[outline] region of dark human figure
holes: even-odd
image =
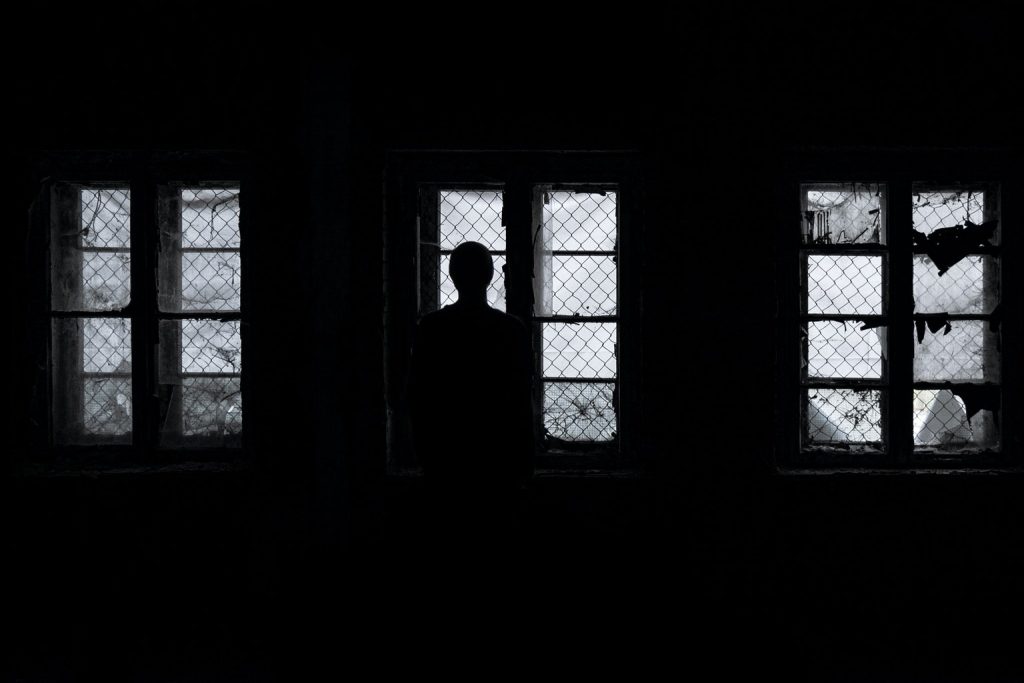
[[[412,357],[410,395],[414,444],[440,524],[471,531],[472,523],[488,524],[512,514],[519,490],[532,473],[533,439],[529,335],[519,319],[488,306],[486,292],[493,275],[493,261],[486,247],[473,241],[459,245],[452,253],[449,273],[459,293],[458,301],[422,318],[417,328]]]

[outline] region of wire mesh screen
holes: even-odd
[[[840,388],[832,389],[818,388],[806,390],[806,422],[805,441],[811,444],[874,444],[880,442],[882,434],[881,411],[881,392],[877,390],[861,390]]]
[[[616,437],[617,320],[617,192],[546,191],[537,194],[543,206],[543,220],[536,249],[535,286],[536,312],[538,316],[571,316],[573,321],[553,320],[540,322],[541,370],[545,379],[543,403],[544,426],[549,437],[568,442],[608,442]],[[604,317],[599,321],[586,321],[597,316]]]
[[[985,199],[983,192],[949,190],[945,191],[916,192],[913,199],[913,226],[916,231],[927,234],[937,229],[955,227],[969,221],[975,224],[980,224],[984,221]]]
[[[603,442],[612,440],[616,437],[615,383],[557,382],[547,382],[544,386],[544,428],[549,435],[563,441],[576,442]]]
[[[980,255],[968,256],[952,266],[940,277],[937,266],[925,255],[914,256],[913,270],[915,311],[921,313],[981,314],[990,313],[996,302],[996,293],[985,285],[986,274],[994,275],[996,264],[994,258]]]
[[[171,188],[174,196],[167,198],[161,228],[161,248],[159,302],[161,310],[173,312],[184,311],[238,311],[240,307],[241,279],[239,189],[229,187],[203,187],[199,188]]]
[[[991,410],[981,410],[969,418],[965,401],[948,389],[914,389],[914,446],[934,448],[940,450],[956,450],[986,448],[996,445],[998,438],[993,415]]]
[[[852,321],[814,321],[808,323],[806,332],[807,354],[807,376],[814,378],[848,378],[862,379],[882,377],[882,363],[884,352],[885,327],[880,327],[864,330],[859,323]]]
[[[924,324],[920,330],[915,325],[914,379],[923,381],[974,380],[998,381],[999,368],[998,353],[993,344],[986,344],[986,321],[976,320],[949,321],[948,327],[942,327],[933,332]]]
[[[880,314],[882,310],[882,258],[878,256],[858,256],[808,254],[807,259],[807,312],[814,314]]]
[[[434,288],[438,293],[438,308],[454,303],[458,300],[458,294],[449,272],[451,252],[459,245],[467,241],[478,242],[487,247],[494,261],[494,274],[487,291],[489,305],[502,311],[506,310],[505,293],[506,235],[502,224],[503,192],[499,190],[439,190],[438,195],[438,259],[425,265],[424,286]]]
[[[850,183],[838,185],[803,185],[804,213],[804,242],[810,244],[863,244],[884,242],[883,187],[875,184]]]

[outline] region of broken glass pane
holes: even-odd
[[[547,382],[544,386],[544,427],[549,436],[565,441],[609,441],[615,437],[616,421],[614,406],[614,395],[615,385],[610,383],[556,382]]]
[[[805,437],[807,443],[815,445],[877,443],[881,441],[881,415],[880,404],[881,392],[877,390],[831,389],[818,388],[807,390]]]
[[[860,323],[849,321],[815,321],[807,324],[808,376],[814,378],[881,378],[885,327],[880,327],[862,330]]]
[[[808,293],[807,312],[813,314],[880,314],[882,301],[882,260],[880,256],[857,256],[809,254],[807,279]]]
[[[86,318],[73,321],[80,326],[83,345],[83,370],[87,373],[101,373],[122,372],[131,373],[131,320],[126,318]]]
[[[545,192],[543,245],[545,250],[558,251],[615,251],[617,236],[616,192],[596,193],[561,191]]]
[[[924,234],[928,234],[937,229],[964,225],[967,220],[975,224],[984,223],[984,208],[985,200],[983,192],[949,190],[941,191],[915,192],[913,199],[913,229]]]
[[[995,271],[996,261],[993,257],[979,255],[966,257],[951,267],[942,276],[938,276],[938,269],[926,255],[914,256],[914,285],[915,311],[919,313],[939,313],[944,312],[953,314],[988,313],[994,308],[996,296],[994,285],[998,278]],[[985,279],[990,280],[993,284],[986,293]]]
[[[128,249],[130,245],[130,191],[126,188],[82,188],[80,192],[81,204],[80,208],[81,222],[80,231],[82,248],[107,248]]]
[[[503,193],[499,191],[457,190],[440,190],[439,195],[439,244],[441,249],[451,250],[467,240],[481,243],[490,250],[505,251],[505,232],[502,222]]]
[[[883,188],[876,184],[847,183],[841,184],[803,186],[805,204],[804,225],[804,242],[810,244],[856,244],[879,243],[884,241]]]
[[[187,436],[224,436],[241,434],[242,425],[241,380],[236,377],[190,377],[183,379],[181,390],[181,400],[183,424],[182,435]]]
[[[201,248],[238,249],[240,244],[239,217],[240,219],[239,188],[223,188],[185,188],[180,190],[180,216],[181,244],[182,248]],[[173,230],[172,225],[166,228]]]
[[[201,320],[183,320],[181,321],[162,321],[161,326],[161,345],[180,343],[180,367],[173,369],[188,374],[221,373],[238,375],[241,371],[241,345],[239,321]],[[170,383],[165,378],[161,376],[162,383]],[[180,338],[176,333],[180,323]],[[164,357],[165,349],[161,349],[161,356]],[[165,373],[172,368],[165,368]]]
[[[494,274],[487,291],[488,305],[502,311],[506,310],[504,268],[506,264],[506,255],[492,254],[494,266]],[[440,258],[439,307],[455,303],[458,299],[458,294],[454,284],[450,277],[449,271],[450,263],[450,254],[442,254]]]
[[[999,355],[995,348],[994,340],[986,341],[987,322],[978,320],[949,321],[949,332],[942,328],[935,332],[925,328],[921,343],[917,339],[918,332],[915,326],[914,354],[914,379],[924,381],[965,380],[999,381]]]
[[[538,310],[541,315],[572,315],[587,316],[616,314],[616,264],[613,256],[594,256],[555,255],[543,260],[541,277],[543,286],[543,292]]]
[[[992,410],[980,410],[968,420],[965,402],[948,389],[914,389],[914,441],[916,446],[934,448],[940,450],[956,450],[976,448],[989,448],[998,445],[998,433]]]
[[[132,378],[108,377],[97,378],[86,376],[83,379],[83,397],[84,401],[83,420],[83,429],[86,434],[120,436],[130,434],[132,425],[131,411],[132,407]]]
[[[616,323],[543,323],[543,354],[544,358],[543,373],[544,377],[575,378],[614,378],[616,374]]]

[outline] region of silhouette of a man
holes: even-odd
[[[531,391],[531,356],[528,332],[519,320],[487,305],[487,289],[494,272],[492,257],[484,245],[467,241],[452,251],[449,273],[460,295],[457,302],[423,317],[418,325],[413,350],[410,391],[414,445],[430,489],[462,506],[469,502],[502,505],[532,473],[533,439]]]

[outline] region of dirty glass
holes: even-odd
[[[814,321],[807,324],[807,376],[814,378],[881,378],[884,347],[885,326],[864,330],[856,321]]]
[[[860,390],[845,388],[828,389],[817,388],[806,390],[805,398],[806,404],[805,441],[810,444],[822,445],[831,444],[867,444],[880,442],[882,433],[881,412],[881,392],[877,390]]]
[[[856,183],[804,185],[802,189],[804,204],[804,243],[817,245],[834,244],[876,244],[885,242],[883,206],[884,198],[884,188],[878,184]]]

